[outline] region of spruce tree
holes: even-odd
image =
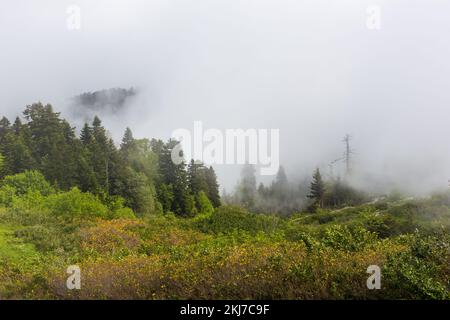
[[[171,211],[178,215],[185,216],[191,216],[196,213],[195,200],[189,189],[189,185],[185,162],[175,163],[172,160],[172,152],[178,144],[178,142],[174,140],[170,140],[165,144],[163,145],[160,151],[158,163],[161,177],[159,182],[161,186],[163,183],[169,189],[173,190],[173,200],[171,206]],[[159,199],[161,203],[167,199]]]
[[[85,123],[81,131],[80,135],[80,139],[83,144],[83,145],[87,146],[93,143],[93,138],[92,129],[89,125],[88,123]]]
[[[73,129],[68,122],[60,118],[60,113],[54,112],[51,104],[44,105],[40,103],[36,103],[27,107],[24,113],[25,117],[28,122],[30,145],[28,146],[35,161],[37,169],[41,171],[48,181],[64,189],[68,189],[76,183],[76,165],[77,153],[74,148],[76,138]]]
[[[312,183],[311,181],[310,193],[307,197],[314,200],[314,205],[315,205],[321,208],[323,207],[323,204],[325,192],[325,184],[322,178],[319,168],[317,168],[314,173]]]
[[[10,132],[11,129],[10,122],[6,117],[2,117],[2,119],[0,119],[0,146],[3,142],[3,140],[7,133]]]
[[[255,198],[257,189],[256,185],[255,166],[247,164],[242,168],[241,175],[241,181],[239,186],[239,190],[238,190],[240,198],[240,203],[246,208],[250,210],[254,208],[255,204]]]
[[[289,186],[286,174],[283,167],[281,166],[280,166],[275,179],[271,187],[270,193],[273,198],[278,205],[281,206],[288,200],[289,192]]]
[[[203,191],[207,197],[214,207],[220,206],[219,186],[217,182],[217,177],[211,165],[209,168],[205,167],[203,163],[200,163],[192,160],[188,166],[188,177],[189,187],[192,194],[196,196],[196,201],[197,209],[200,209],[201,205],[198,200],[199,199],[198,194]]]
[[[131,129],[127,127],[123,137],[121,145],[120,144],[120,149],[125,158],[128,158],[129,154],[132,152],[135,145],[135,140],[132,133]]]
[[[206,192],[208,197],[212,204],[215,208],[219,207],[221,204],[221,200],[219,190],[219,185],[218,183],[216,174],[212,166],[210,166],[210,167],[206,169],[206,181],[208,188]]]

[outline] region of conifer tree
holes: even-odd
[[[323,207],[323,203],[325,192],[325,184],[323,180],[319,169],[317,168],[314,173],[312,183],[311,181],[310,193],[307,197],[314,200],[314,204],[319,207],[321,208]]]
[[[28,124],[30,139],[30,143],[29,148],[33,157],[36,162],[36,166],[52,184],[58,185],[64,189],[68,189],[76,183],[76,165],[77,153],[74,148],[76,139],[73,128],[64,120],[60,118],[60,114],[53,111],[52,106],[48,104],[44,106],[40,102],[26,107],[24,114],[27,121],[28,119]]]
[[[210,166],[206,171],[206,181],[208,188],[206,192],[208,197],[212,204],[215,208],[219,207],[221,204],[221,202],[219,190],[219,185],[218,183],[216,174],[212,166]]]
[[[3,140],[7,133],[10,132],[11,129],[10,122],[6,117],[2,117],[0,120],[0,146],[3,142]]]
[[[123,137],[122,142],[120,146],[120,149],[125,158],[128,158],[129,154],[132,152],[135,145],[135,140],[132,133],[131,129],[127,127]]]
[[[181,160],[181,163],[174,163],[172,159],[172,152],[178,144],[178,142],[174,140],[169,140],[161,149],[159,156],[159,166],[161,177],[160,183],[164,184],[173,191],[173,200],[171,206],[171,211],[178,215],[185,216],[191,216],[195,214],[195,200],[189,189],[188,180],[185,162]],[[161,202],[167,199],[160,199]],[[180,155],[182,157],[182,150]]]
[[[239,187],[239,193],[241,198],[240,201],[242,205],[248,209],[252,209],[255,205],[256,188],[256,184],[255,167],[249,164],[245,164],[241,172],[241,181]]]
[[[87,146],[93,143],[93,138],[92,129],[89,125],[88,123],[85,123],[81,131],[80,135],[80,139],[83,144],[83,145]]]
[[[281,166],[280,166],[275,179],[271,187],[270,193],[271,195],[278,204],[281,205],[287,200],[288,200],[289,192],[289,186],[286,174],[283,167]]]

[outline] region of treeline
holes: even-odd
[[[202,164],[193,162],[176,164],[171,160],[171,152],[178,142],[171,140],[165,142],[155,139],[134,139],[131,129],[127,128],[119,148],[109,136],[100,119],[96,116],[90,124],[86,123],[82,129],[79,137],[75,134],[75,129],[48,104],[37,103],[26,107],[23,113],[25,122],[18,116],[12,124],[5,116],[0,121],[0,146],[1,162],[0,179],[23,172],[33,170],[41,172],[56,190],[66,191],[76,187],[82,191],[92,193],[104,202],[113,201],[118,197],[123,198],[126,205],[140,215],[153,212],[172,212],[180,216],[192,216],[199,213],[210,212],[221,203],[216,175],[212,167],[206,167]]]
[[[229,194],[225,192],[222,196],[223,201],[228,204],[241,206],[252,212],[261,213],[278,214],[287,215],[298,212],[304,208],[307,200],[307,187],[302,189],[302,185],[289,182],[284,169],[281,165],[272,183],[266,186],[262,183],[257,183],[256,171],[253,165],[248,164],[243,166],[241,173],[241,178],[233,193]]]
[[[300,182],[290,182],[284,169],[281,165],[277,174],[271,184],[265,185],[257,182],[255,166],[247,164],[243,168],[241,172],[241,178],[235,190],[232,194],[225,194],[221,197],[225,203],[242,206],[253,212],[262,213],[271,213],[287,215],[302,211],[311,212],[315,212],[325,208],[337,208],[361,204],[368,201],[368,197],[365,193],[355,189],[345,180],[339,178],[324,179],[321,174],[319,169],[315,170],[310,180],[306,178]]]

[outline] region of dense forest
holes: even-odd
[[[43,105],[38,103],[27,107],[23,114],[27,122],[23,124],[18,116],[12,124],[4,116],[0,121],[0,153],[3,159],[0,178],[28,171],[26,175],[43,176],[55,190],[66,191],[76,188],[81,191],[95,195],[106,204],[121,202],[139,215],[158,212],[171,212],[181,216],[191,216],[206,212],[220,205],[219,187],[214,169],[192,161],[187,165],[183,163],[175,165],[171,159],[172,149],[177,145],[176,141],[164,142],[160,140],[134,139],[131,129],[127,128],[119,148],[117,148],[98,117],[94,118],[91,125],[85,124],[78,139],[74,130],[66,120],[60,118],[60,113],[54,112],[51,105]]]
[[[450,192],[444,191],[423,198],[409,199],[396,194],[377,199],[352,187],[345,179],[325,179],[317,168],[306,185],[290,182],[282,166],[271,185],[257,185],[254,166],[244,165],[236,191],[220,197],[218,181],[213,168],[194,161],[174,165],[170,156],[177,142],[134,138],[131,129],[126,129],[119,147],[109,136],[98,116],[82,128],[79,133],[50,106],[38,103],[26,107],[22,120],[18,116],[13,123],[3,117],[0,123],[0,299],[380,299],[450,299]],[[373,264],[381,268],[381,290],[372,290],[367,287],[367,268]],[[78,265],[81,271],[81,288],[73,290],[67,286],[67,267]]]

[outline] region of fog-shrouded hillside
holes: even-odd
[[[450,1],[444,0],[74,0],[13,0],[0,3],[0,300],[177,300],[162,307],[167,319],[236,318],[284,318],[278,314],[292,306],[298,318],[308,304],[275,304],[275,300],[450,300],[450,37]],[[160,304],[140,304],[149,316]],[[313,303],[313,315],[336,307],[329,308]],[[136,309],[113,304],[128,317]],[[14,304],[13,315],[23,309]]]
[[[103,114],[114,113],[112,114],[130,112],[125,109],[128,101],[137,94],[136,93],[135,89],[112,88],[110,89],[104,89],[99,91],[89,92],[85,92],[72,98],[73,104],[72,111],[76,117],[81,117],[84,119],[88,119],[93,118],[93,115],[103,116]]]
[[[69,29],[72,1],[39,1],[17,0],[6,5],[0,12],[0,37],[3,41],[0,56],[0,112],[12,119],[28,104],[38,101],[50,103],[66,117],[71,117],[71,97],[85,92],[89,107],[83,109],[77,128],[81,130],[85,109],[95,106],[104,89],[138,87],[137,96],[126,98],[127,112],[117,114],[99,115],[115,139],[119,140],[126,127],[132,127],[136,137],[160,137],[166,139],[178,128],[192,129],[194,120],[201,120],[206,128],[228,129],[241,128],[280,128],[280,160],[291,179],[303,180],[318,166],[326,173],[331,162],[342,156],[342,138],[347,132],[353,136],[355,184],[367,190],[399,189],[412,194],[426,194],[437,188],[445,188],[450,178],[449,117],[450,92],[447,88],[450,48],[448,38],[450,2],[436,0],[424,1],[417,0],[379,1],[341,1],[324,0],[310,1],[268,0],[239,2],[219,1],[143,0],[77,1],[81,17],[80,29]],[[239,179],[240,165],[215,166],[222,186],[231,191]],[[375,5],[380,8],[381,22],[379,29],[368,28],[369,8]],[[275,177],[256,177],[268,186]],[[121,93],[116,101],[120,105],[123,101]]]

